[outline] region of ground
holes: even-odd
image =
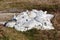
[[[25,11],[27,8],[28,10],[37,9],[37,10],[47,10],[48,11],[48,13],[50,13],[54,15],[54,18],[51,21],[55,29],[54,30],[48,30],[48,31],[47,30],[42,31],[42,30],[36,30],[36,29],[33,29],[25,32],[20,32],[15,30],[14,28],[8,28],[8,27],[5,27],[3,25],[0,25],[0,40],[60,40],[60,0],[0,0],[0,11],[1,13],[0,14],[2,14],[2,12],[6,14],[9,14],[8,12],[13,12],[12,14],[15,12],[17,13],[17,12],[22,12],[22,11]],[[4,15],[2,16],[0,15],[0,21],[6,21],[10,19],[14,16],[10,14],[10,15],[8,15],[6,16],[6,15]],[[7,13],[6,12],[7,12]]]

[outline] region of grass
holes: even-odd
[[[0,30],[0,40],[59,40],[60,32],[59,34],[58,30],[42,30],[32,29],[25,32],[21,32],[17,31],[14,29],[13,28],[1,27]]]
[[[23,32],[19,32],[12,28],[9,28],[5,27],[7,28],[4,27],[0,28],[0,30],[3,30],[1,31],[0,32],[0,40],[28,40],[27,36],[26,38],[25,35],[21,33]]]
[[[9,36],[5,34],[3,30],[0,30],[0,40],[9,40]]]
[[[7,3],[3,4],[5,3],[0,3],[1,5],[0,6],[0,10],[10,9],[11,8],[24,9],[24,10],[26,9],[30,10],[35,9],[41,10],[39,9],[44,10],[45,10],[49,11],[47,10],[52,11],[57,11],[55,10],[59,9],[60,4],[49,5],[45,4],[39,4],[39,5],[31,3],[25,2],[12,2],[14,3],[10,3],[6,4]]]
[[[28,39],[31,40],[58,40],[57,36],[58,32],[57,30],[51,30],[47,31],[45,30],[41,31],[43,30],[32,29],[30,30],[22,33],[25,34]]]
[[[37,5],[30,3],[22,2],[18,2],[20,3],[12,3],[8,5],[12,8],[15,8],[26,9],[30,10],[35,9],[39,9],[52,11],[52,10],[55,11],[59,8],[59,6],[58,8],[59,4],[51,5],[43,4]]]

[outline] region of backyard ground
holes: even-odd
[[[3,25],[0,25],[0,40],[60,40],[60,0],[0,0],[0,21],[6,21],[10,20],[13,16],[14,13],[16,13],[16,14],[20,12],[24,11],[28,9],[29,10],[35,9],[40,10],[45,10],[49,12],[47,13],[50,13],[54,15],[54,17],[51,21],[55,29],[56,30],[50,30],[46,31],[48,30],[41,31],[43,30],[39,30],[33,29],[25,32],[21,32],[17,31],[13,28],[4,27]]]

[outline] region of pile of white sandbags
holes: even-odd
[[[17,16],[15,16],[11,19],[14,21],[7,22],[6,25],[8,27],[14,27],[16,30],[21,31],[25,31],[29,30],[33,28],[35,28],[39,30],[39,29],[44,30],[49,30],[54,29],[53,24],[52,26],[51,19],[55,16],[51,14],[47,14],[47,11],[38,10],[34,10],[30,11],[26,10],[28,11],[22,12]]]

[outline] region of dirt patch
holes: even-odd
[[[59,22],[60,18],[60,12],[58,11],[56,12],[54,12],[54,17],[52,21],[52,23],[55,28],[55,29],[60,30],[60,20]]]

